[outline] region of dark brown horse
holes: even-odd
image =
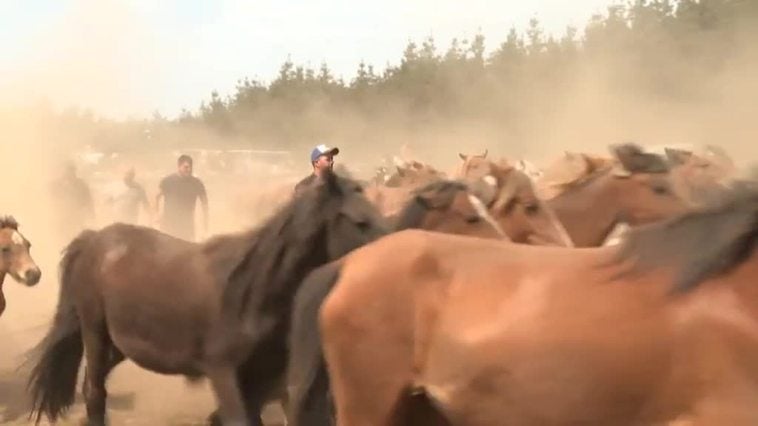
[[[338,261],[320,268],[307,278],[296,295],[293,311],[293,322],[289,345],[294,356],[290,361],[288,383],[293,386],[290,399],[295,401],[289,418],[297,424],[317,425],[330,423],[331,419],[326,370],[323,365],[317,334],[312,332],[317,318],[318,307],[329,292],[331,280],[322,278],[333,273],[340,266]],[[473,196],[467,184],[457,181],[442,180],[427,185],[416,191],[403,210],[395,219],[395,230],[420,229],[456,235],[497,239],[506,238],[498,223],[494,221],[478,198]],[[485,193],[487,189],[480,189],[473,192]]]
[[[571,424],[632,426],[727,425],[744,426],[758,424],[758,217],[758,190],[736,194],[725,204],[634,230],[621,246],[576,250],[526,246],[417,231],[397,233],[350,253],[330,276],[337,283],[320,309],[321,336],[336,403],[338,425],[409,425],[430,424],[472,426],[501,424],[558,426]],[[402,247],[404,256],[392,256]]]
[[[386,233],[384,222],[363,195],[358,183],[330,174],[301,197],[292,200],[256,230],[215,237],[201,244],[182,241],[151,229],[121,224],[112,225],[99,231],[85,231],[68,245],[61,263],[61,289],[54,324],[33,353],[36,359],[30,378],[34,414],[38,422],[44,414],[53,422],[73,403],[78,369],[83,354],[86,358],[85,398],[89,425],[105,424],[106,402],[105,379],[114,366],[126,358],[153,372],[209,378],[216,396],[223,425],[259,424],[261,406],[269,396],[265,392],[278,377],[270,372],[284,369],[284,335],[288,326],[288,316],[294,292],[308,272]]]
[[[41,271],[32,258],[30,254],[31,243],[18,231],[18,224],[13,217],[8,216],[4,217],[0,217],[0,316],[4,311],[6,306],[6,302],[3,290],[3,284],[6,275],[10,275],[16,282],[29,286],[34,286],[39,282],[41,275]]]
[[[666,219],[684,212],[692,206],[676,192],[671,182],[668,165],[661,156],[643,152],[641,148],[633,144],[623,144],[610,148],[618,163],[614,165],[602,162],[594,163],[590,157],[586,157],[588,174],[580,175],[576,180],[560,184],[559,194],[548,200],[548,204],[555,212],[573,241],[576,247],[600,246],[618,224],[623,223],[634,226]]]

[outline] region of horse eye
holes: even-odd
[[[668,189],[666,186],[660,185],[656,185],[652,187],[653,191],[653,192],[659,195],[663,195],[668,193]]]
[[[533,215],[538,213],[539,211],[539,205],[537,204],[530,204],[526,206],[525,207],[525,211],[527,215]]]
[[[11,247],[9,246],[5,246],[3,247],[2,248],[2,253],[10,253],[11,251]]]
[[[474,216],[469,216],[465,218],[465,222],[469,224],[473,224],[478,223],[482,220],[481,219],[478,215]]]

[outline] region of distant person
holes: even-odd
[[[151,210],[144,187],[135,181],[136,174],[134,167],[127,167],[121,180],[113,189],[113,193],[105,200],[112,208],[114,221],[133,224],[139,224],[139,217],[140,207],[142,207],[145,214],[148,219],[146,223],[151,223]]]
[[[332,158],[340,153],[339,149],[335,147],[327,147],[326,145],[322,144],[315,147],[311,152],[310,159],[313,170],[311,174],[296,184],[295,189],[295,194],[296,196],[300,194],[320,177],[328,170],[332,170],[334,165],[334,158]]]
[[[193,159],[187,155],[181,155],[177,161],[178,172],[167,176],[159,183],[159,190],[155,201],[156,211],[160,213],[160,199],[164,199],[162,215],[159,224],[162,231],[174,236],[190,241],[195,241],[195,210],[197,199],[201,202],[203,217],[203,232],[208,233],[208,201],[205,186],[202,181],[193,175]]]
[[[71,162],[66,162],[63,166],[60,174],[50,185],[51,196],[54,202],[55,214],[53,215],[56,219],[55,227],[57,232],[66,239],[70,238],[83,229],[95,226],[95,215],[93,198],[88,184],[77,175],[76,166]]]

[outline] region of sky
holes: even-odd
[[[59,108],[74,106],[91,109],[99,115],[111,118],[148,117],[156,111],[167,117],[174,117],[184,108],[194,111],[215,89],[223,96],[233,93],[236,82],[245,77],[269,82],[273,79],[282,63],[289,58],[295,63],[317,67],[325,61],[335,74],[349,80],[354,76],[358,63],[364,61],[379,70],[398,62],[407,43],[432,36],[441,50],[454,38],[470,38],[478,32],[484,35],[489,50],[498,47],[512,26],[522,33],[531,18],[536,17],[547,32],[559,35],[570,25],[581,29],[594,13],[603,13],[614,0],[392,0],[370,1],[323,0],[319,1],[287,0],[0,0],[0,103],[36,102],[44,100]]]

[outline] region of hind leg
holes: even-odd
[[[87,424],[90,426],[105,426],[105,421],[106,401],[107,393],[105,387],[105,380],[108,374],[113,367],[109,367],[109,362],[111,351],[111,345],[104,326],[104,325],[88,329],[83,327],[82,332],[82,336],[87,364],[87,372],[83,389],[86,406],[87,416]]]
[[[111,344],[110,346],[109,355],[108,361],[106,367],[105,376],[107,377],[113,369],[123,361],[126,360],[124,356],[116,347]],[[85,365],[84,373],[84,377],[82,385],[82,390],[85,395],[88,393],[89,386],[88,377],[88,370]]]

